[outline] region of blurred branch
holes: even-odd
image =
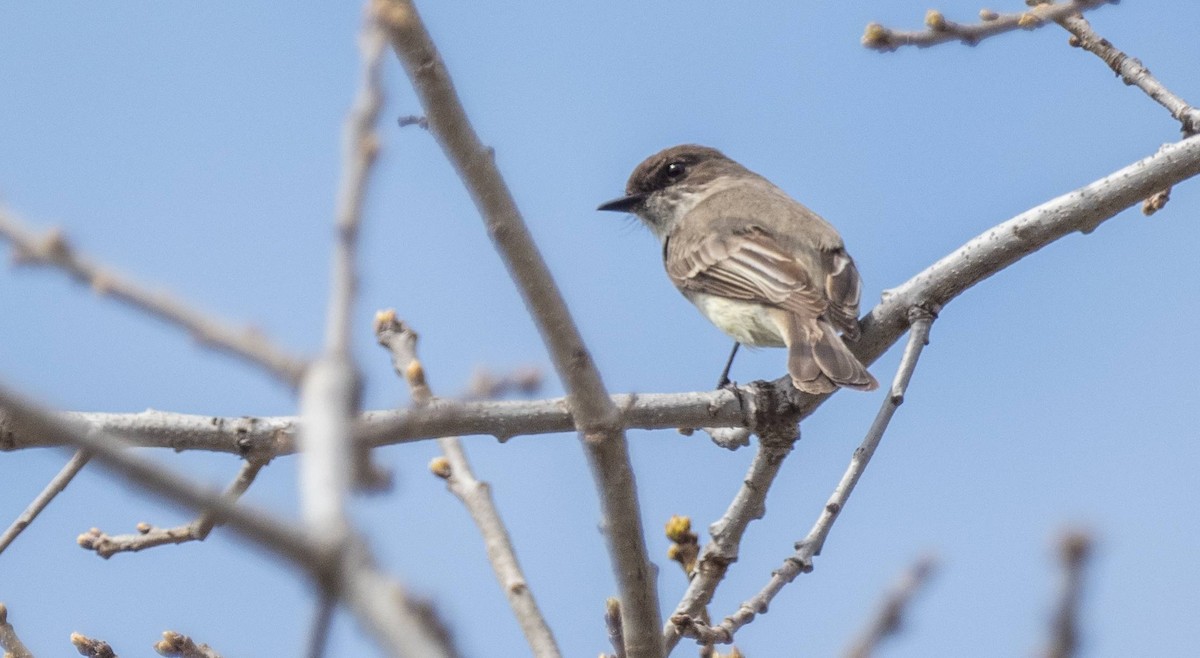
[[[174,658],[222,658],[219,653],[206,644],[197,644],[189,637],[174,631],[163,631],[163,639],[154,645],[155,651],[161,655]]]
[[[413,3],[407,0],[379,0],[394,48],[421,101],[431,131],[460,176],[485,221],[489,233],[531,313],[567,392],[577,431],[581,434],[599,494],[609,554],[621,597],[626,649],[634,656],[652,658],[663,654],[658,628],[661,619],[655,581],[655,569],[648,559],[634,476],[619,411],[609,397],[595,365],[495,163],[493,152],[481,144],[460,102],[448,72]]]
[[[893,586],[879,606],[875,615],[864,630],[843,655],[847,658],[869,658],[874,654],[883,640],[901,631],[906,610],[913,597],[923,586],[936,568],[936,559],[929,554],[917,560],[900,578]]]
[[[895,412],[903,402],[910,381],[923,348],[927,343],[934,316],[932,311],[919,307],[911,307],[909,314],[911,325],[908,341],[890,389],[875,419],[859,447],[854,452],[850,463],[808,535],[796,545],[796,550],[772,576],[767,586],[717,626],[711,626],[696,617],[698,608],[683,610],[682,604],[671,617],[665,633],[665,640],[669,648],[676,644],[681,636],[693,637],[702,643],[731,643],[737,630],[754,619],[757,614],[765,612],[774,596],[798,575],[813,570],[812,559],[819,554],[830,531],[878,446]]]
[[[157,528],[145,523],[138,524],[136,534],[110,536],[94,528],[79,536],[77,542],[83,549],[95,551],[100,557],[107,558],[119,552],[134,552],[158,546],[204,540],[219,521],[213,511],[205,511],[191,523],[172,528]],[[270,455],[263,458],[249,458],[242,466],[238,474],[226,489],[224,495],[232,506],[241,497],[253,482],[259,472],[270,460]]]
[[[1050,646],[1044,654],[1047,658],[1070,658],[1077,654],[1079,641],[1079,617],[1081,604],[1084,570],[1091,555],[1094,540],[1088,533],[1080,531],[1070,531],[1063,536],[1059,544],[1060,559],[1062,563],[1062,576],[1059,599],[1051,621],[1051,637]]]
[[[77,450],[56,476],[50,481],[44,489],[30,504],[26,509],[0,537],[0,554],[27,528],[58,494],[62,492],[87,463],[90,457],[84,450]]]
[[[490,486],[475,477],[460,439],[452,435],[437,439],[443,456],[435,461],[434,474],[446,481],[447,488],[465,505],[483,538],[489,562],[535,657],[554,658],[562,656],[557,643],[538,606],[518,561],[511,538],[492,497]],[[418,407],[428,406],[436,399],[427,384],[423,366],[417,355],[418,334],[396,317],[395,310],[376,313],[375,331],[378,342],[388,350],[395,370],[408,384],[414,404]]]
[[[93,639],[76,632],[71,634],[69,639],[80,655],[90,658],[117,658],[117,655],[108,643],[101,640]]]
[[[310,629],[308,648],[306,654],[307,658],[323,658],[327,647],[329,633],[335,610],[335,602],[332,596],[319,592],[316,611]]]
[[[93,261],[73,248],[61,232],[54,229],[40,236],[0,206],[0,237],[8,240],[14,246],[16,263],[56,267],[99,294],[110,296],[146,313],[188,331],[198,343],[233,354],[248,362],[259,366],[292,386],[298,385],[306,364],[304,360],[285,352],[256,330],[236,328],[209,314],[195,309],[165,292],[152,290]]]
[[[1071,0],[1064,3],[1026,1],[1032,7],[1026,12],[1001,14],[985,9],[980,11],[981,22],[972,24],[957,23],[949,20],[939,11],[929,10],[925,17],[926,31],[904,31],[891,29],[877,23],[868,24],[861,40],[862,46],[882,52],[891,52],[903,46],[929,47],[952,41],[956,41],[973,46],[983,39],[1019,29],[1032,30],[1069,15],[1097,8],[1105,4],[1115,3],[1119,0]]]
[[[0,603],[0,648],[5,651],[5,658],[33,658],[33,655],[22,642],[9,622],[7,617],[8,610],[5,604]]]

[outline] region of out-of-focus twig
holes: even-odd
[[[4,533],[0,538],[0,554],[4,551],[33,521],[58,494],[62,492],[87,463],[90,458],[84,450],[77,450],[56,476],[51,480],[43,490],[30,504]]]
[[[1044,654],[1047,658],[1071,658],[1077,654],[1079,646],[1079,620],[1085,569],[1092,552],[1093,540],[1090,534],[1076,530],[1065,533],[1059,543],[1059,555],[1062,566],[1059,598],[1051,619],[1050,643]]]
[[[948,20],[939,10],[929,10],[925,17],[926,31],[904,31],[891,29],[877,23],[870,23],[866,28],[861,40],[862,45],[870,49],[885,52],[893,51],[903,46],[928,47],[952,41],[956,41],[973,46],[983,39],[1019,29],[1035,29],[1065,16],[1096,8],[1118,0],[1070,0],[1064,3],[1037,3],[1025,12],[1006,14],[1001,14],[985,9],[980,12],[981,22],[972,24],[959,23]]]
[[[477,479],[471,468],[461,441],[458,437],[449,436],[437,439],[443,455],[431,465],[432,472],[446,481],[447,488],[464,504],[482,535],[490,564],[534,655],[540,658],[556,658],[561,655],[555,639],[539,608],[518,561],[511,538],[492,497],[489,485]],[[407,382],[414,405],[422,407],[434,404],[436,400],[426,380],[424,367],[417,354],[417,333],[399,320],[392,309],[375,314],[375,331],[378,342],[388,350],[395,370]]]
[[[614,650],[611,658],[628,658],[624,643],[619,599],[610,597],[606,600],[604,617],[609,641]]]
[[[796,544],[796,550],[772,576],[767,586],[746,602],[718,625],[712,626],[689,614],[675,613],[670,620],[676,631],[667,635],[668,642],[681,636],[691,637],[702,643],[731,643],[737,630],[753,620],[757,614],[765,612],[771,601],[785,585],[793,581],[797,575],[813,570],[813,557],[819,554],[829,533],[877,448],[896,410],[903,402],[910,381],[920,355],[927,342],[936,310],[913,306],[909,314],[911,325],[908,342],[890,389],[875,419],[859,447],[855,450],[850,463],[807,536]]]
[[[318,597],[317,606],[310,629],[308,645],[306,653],[306,658],[322,658],[325,653],[335,608],[334,598],[322,592]]]
[[[153,290],[93,261],[73,248],[61,232],[53,230],[41,235],[26,226],[11,213],[0,206],[0,237],[9,241],[15,249],[15,263],[56,267],[76,280],[87,285],[98,294],[110,296],[189,332],[198,343],[236,355],[294,386],[298,384],[305,368],[305,361],[284,351],[255,329],[237,328],[210,314],[196,309],[166,292]]]
[[[97,639],[93,639],[76,632],[71,634],[70,640],[80,655],[90,658],[117,658],[117,654],[108,643]]]
[[[161,655],[173,658],[222,658],[219,653],[206,644],[197,644],[189,637],[174,631],[164,631],[161,640],[154,645],[155,651]]]
[[[847,658],[868,658],[874,654],[882,641],[902,630],[905,612],[913,597],[926,583],[936,567],[936,560],[931,554],[920,558],[906,570],[886,595],[866,627],[843,654]]]
[[[462,106],[447,69],[415,6],[410,0],[379,0],[392,44],[419,97],[432,133],[456,170],[485,221],[489,233],[536,324],[568,395],[576,426],[583,441],[600,498],[605,539],[621,599],[626,648],[632,656],[656,658],[664,652],[659,633],[660,613],[653,565],[649,562],[634,476],[620,412],[611,401],[592,358],[494,160],[493,152],[481,143]]]
[[[33,654],[28,649],[22,642],[8,619],[8,610],[5,604],[0,603],[0,649],[4,649],[6,658],[33,658]]]
[[[100,557],[107,558],[119,552],[135,552],[157,546],[186,543],[192,541],[204,541],[218,521],[217,516],[213,511],[205,511],[191,523],[171,528],[158,528],[146,523],[138,523],[137,534],[108,535],[95,528],[80,535],[76,541],[83,549],[95,551]],[[253,482],[259,472],[271,459],[268,455],[261,458],[255,457],[248,458],[235,478],[226,489],[224,495],[232,505],[241,497]]]

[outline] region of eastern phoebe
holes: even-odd
[[[839,386],[863,390],[875,390],[877,381],[846,347],[837,331],[852,341],[859,336],[858,314],[861,283],[857,269],[833,226],[764,178],[710,147],[682,144],[659,152],[639,164],[627,181],[626,196],[600,205],[599,210],[635,213],[661,240],[666,271],[676,287],[714,324],[740,344],[788,348],[787,370],[796,389],[809,393],[829,393]]]

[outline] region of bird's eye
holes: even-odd
[[[685,172],[686,168],[684,163],[677,161],[667,163],[665,170],[666,176],[671,179],[679,179]]]

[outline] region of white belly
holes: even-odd
[[[744,345],[764,347],[783,347],[785,344],[777,326],[771,317],[771,310],[760,304],[714,296],[703,293],[694,293],[688,297],[710,321],[725,333]]]

